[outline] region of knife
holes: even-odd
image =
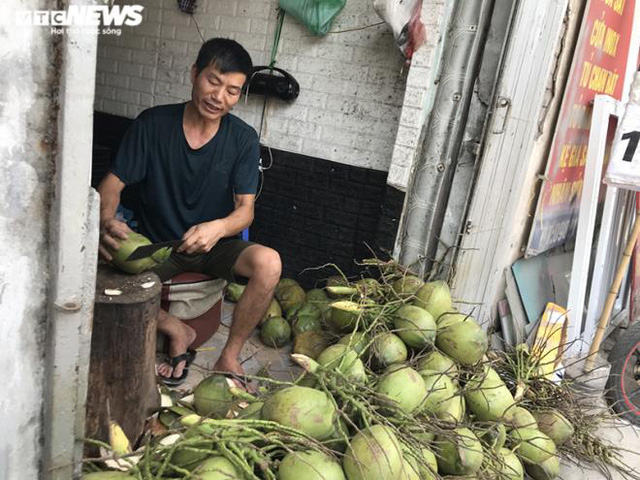
[[[140,246],[135,250],[127,257],[126,261],[130,261],[137,260],[151,256],[155,252],[163,248],[170,247],[175,248],[182,244],[182,240],[173,240],[175,241],[161,242],[148,245]]]

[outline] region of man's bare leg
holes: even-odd
[[[281,273],[281,263],[279,255],[275,250],[259,245],[252,245],[244,250],[238,258],[234,266],[234,274],[249,278],[248,284],[234,310],[231,328],[227,342],[214,366],[214,370],[233,373],[243,375],[244,371],[239,361],[241,350],[268,308]]]
[[[169,337],[170,344],[169,349],[169,356],[174,357],[185,353],[196,337],[196,332],[190,327],[174,316],[170,315],[165,311],[161,309],[158,315],[158,320],[157,329],[161,332]],[[173,368],[167,363],[160,364],[157,368],[157,372],[160,376],[168,378],[172,376],[177,378],[181,376],[186,362],[182,361]]]

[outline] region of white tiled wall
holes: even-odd
[[[340,33],[331,33],[322,38],[315,37],[291,17],[285,17],[276,65],[291,72],[300,83],[302,93],[292,105],[270,99],[267,106],[262,134],[263,143],[272,147],[352,165],[389,171],[396,143],[408,149],[418,141],[410,111],[402,110],[403,101],[418,105],[427,82],[417,78],[405,94],[406,74],[404,61],[388,27],[383,25]],[[222,36],[236,39],[250,51],[255,64],[268,64],[276,18],[276,0],[235,1],[231,0],[200,0],[195,19],[179,11],[175,0],[137,1],[145,6],[145,20],[140,26],[124,28],[121,36],[101,35],[99,42],[96,110],[132,118],[151,105],[184,101],[190,97],[189,68],[194,61],[201,43],[196,24],[205,38]],[[372,7],[372,0],[349,0],[331,30],[341,31],[381,22]],[[234,112],[258,129],[264,100],[251,97],[237,106]]]

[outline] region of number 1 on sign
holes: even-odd
[[[638,145],[640,141],[640,131],[632,131],[626,133],[622,135],[621,140],[629,140],[628,144],[622,159],[623,161],[632,162],[632,161],[637,150]]]

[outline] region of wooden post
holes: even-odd
[[[98,269],[92,334],[85,434],[86,438],[108,441],[108,430],[109,420],[117,421],[133,444],[143,432],[145,423],[150,410],[160,404],[155,375],[155,360],[157,316],[160,305],[161,283],[157,275],[148,272],[136,275],[123,274],[107,265],[100,265]],[[120,291],[120,295],[107,294],[108,289]]]
[[[591,371],[595,363],[596,355],[600,348],[615,302],[617,296],[634,248],[640,233],[640,213],[637,213],[633,230],[628,240],[607,299],[600,319],[593,343],[591,345],[587,359],[585,363],[584,372],[587,373]]]

